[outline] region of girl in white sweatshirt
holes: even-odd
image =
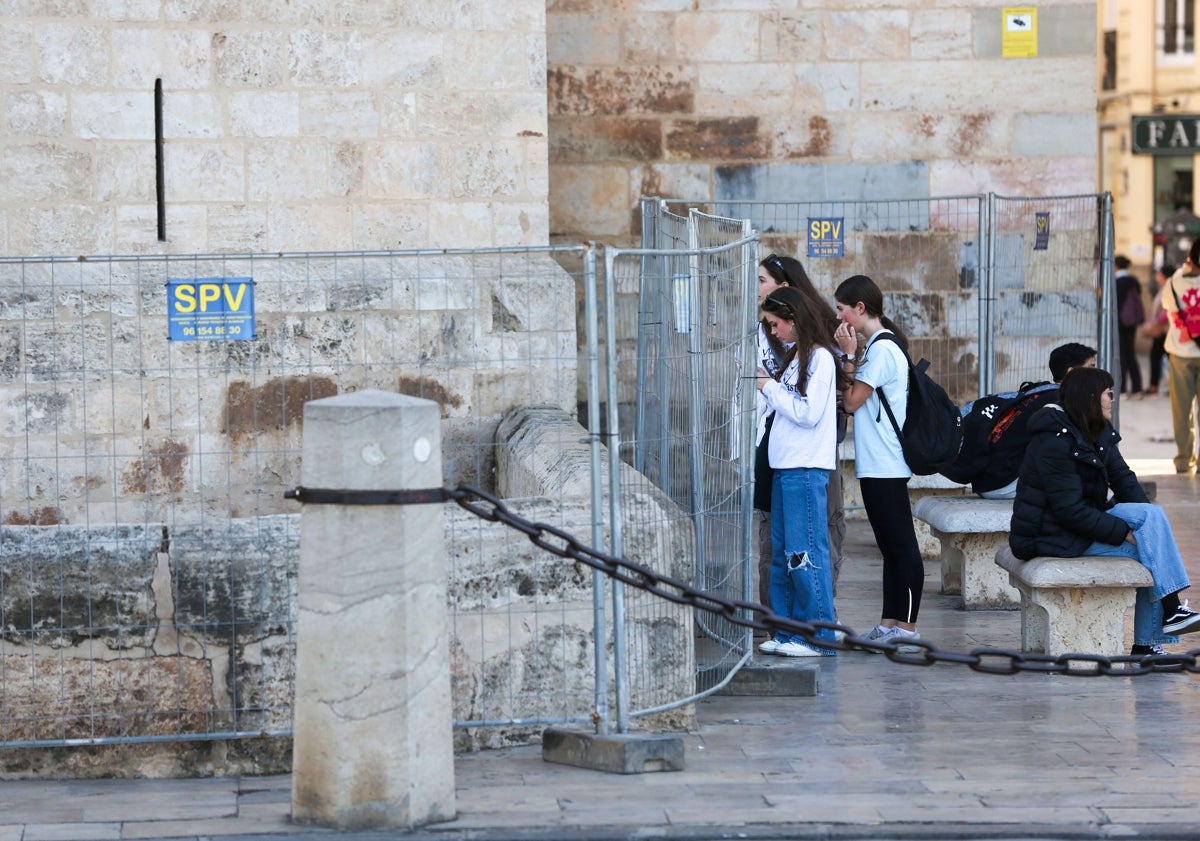
[[[800,621],[835,621],[826,502],[826,488],[836,460],[836,398],[840,375],[832,347],[833,337],[824,333],[799,291],[786,286],[771,293],[762,303],[762,313],[774,336],[789,348],[779,371],[774,376],[759,368],[757,386],[774,417],[768,440],[768,459],[773,472],[771,501],[772,559],[770,582],[770,607],[775,614]],[[765,653],[796,657],[831,655],[836,651],[811,646],[799,635],[779,632],[758,647]],[[834,632],[823,628],[816,636],[833,641]]]

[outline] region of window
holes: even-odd
[[[1194,0],[1158,0],[1159,24],[1156,34],[1157,52],[1160,63],[1191,63],[1194,59]]]

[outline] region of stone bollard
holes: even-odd
[[[405,505],[350,505],[304,504],[301,519],[294,717],[292,819],[340,829],[415,827],[456,817],[447,616],[447,585],[441,504]],[[307,490],[388,491],[441,487],[440,408],[431,401],[369,389],[305,404],[301,484]]]

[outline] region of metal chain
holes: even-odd
[[[548,524],[531,521],[512,511],[500,498],[475,486],[461,485],[453,489],[447,488],[388,493],[385,502],[379,492],[366,492],[361,504],[416,504],[452,501],[480,519],[501,523],[526,535],[534,545],[562,558],[580,562],[616,580],[669,601],[719,615],[734,625],[771,632],[780,631],[799,636],[816,647],[845,651],[868,650],[884,654],[894,662],[927,667],[938,663],[960,664],[980,673],[1006,675],[1027,672],[1086,677],[1105,676],[1127,677],[1162,672],[1200,673],[1199,648],[1180,654],[1107,656],[1077,653],[1049,655],[994,648],[976,648],[967,653],[942,650],[923,638],[904,640],[904,647],[919,646],[920,652],[900,652],[897,642],[878,642],[861,637],[850,626],[822,621],[807,622],[781,617],[759,603],[727,599],[633,562],[612,556],[585,545],[569,533]],[[307,503],[332,502],[357,505],[355,491],[332,491],[297,488],[284,495]],[[816,637],[819,630],[841,631],[846,635],[840,642]]]

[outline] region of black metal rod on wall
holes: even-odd
[[[154,107],[155,125],[156,186],[157,222],[157,235],[159,241],[166,242],[165,181],[163,128],[162,105],[163,107],[162,79],[158,78],[155,83]]]

